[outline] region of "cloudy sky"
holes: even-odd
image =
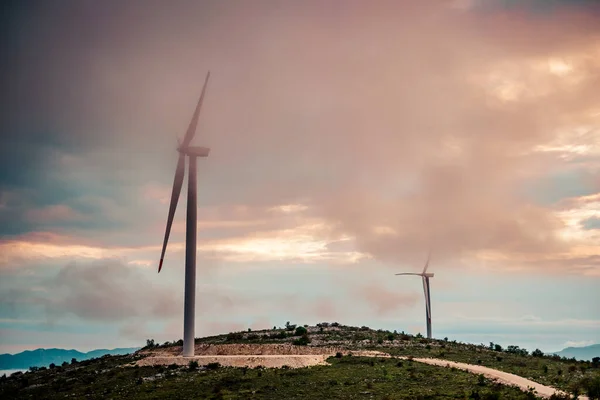
[[[574,344],[600,343],[600,61],[600,9],[591,1],[502,1],[498,0],[360,1],[32,1],[2,2],[0,72],[0,353],[43,347],[92,348],[143,345],[148,337],[160,342],[182,338],[185,213],[185,184],[162,273],[157,270],[175,165],[177,137],[183,137],[208,69],[212,75],[194,144],[211,147],[210,158],[199,160],[197,336],[254,328],[333,321],[415,333],[425,331],[423,292],[418,277],[394,277],[395,272],[420,270],[431,248],[433,336],[477,343],[495,342],[553,351]]]

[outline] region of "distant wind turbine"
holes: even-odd
[[[426,272],[429,266],[430,257],[431,253],[429,253],[427,260],[422,273],[399,273],[394,275],[414,275],[422,277],[425,299],[426,312],[427,334],[427,338],[431,339],[432,335],[431,322],[431,312],[430,289],[429,278],[433,278],[435,274]]]
[[[181,190],[185,173],[185,157],[188,156],[188,188],[186,234],[185,281],[184,304],[184,323],[183,356],[194,356],[195,324],[195,300],[196,278],[196,246],[197,224],[197,157],[208,157],[210,148],[189,146],[195,134],[207,84],[210,76],[208,71],[202,91],[193,116],[183,140],[179,144],[177,148],[179,156],[175,174],[166,228],[158,271],[161,271],[174,216]]]

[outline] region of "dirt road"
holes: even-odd
[[[541,397],[548,397],[557,392],[564,393],[554,388],[540,384],[514,374],[509,373],[486,367],[478,365],[474,365],[449,361],[447,360],[428,358],[414,358],[413,361],[439,366],[448,366],[467,371],[476,374],[483,374],[486,378],[494,379],[504,384],[513,385],[517,386],[526,392],[529,387],[533,387]],[[587,396],[580,396],[579,400],[588,400]]]

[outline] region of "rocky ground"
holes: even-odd
[[[374,351],[350,351],[335,347],[320,347],[296,346],[289,344],[195,344],[195,357],[182,357],[181,352],[181,346],[175,346],[166,348],[150,349],[139,351],[138,354],[145,357],[135,363],[140,366],[173,365],[187,365],[192,361],[196,361],[200,365],[207,365],[213,363],[218,363],[223,366],[255,368],[261,366],[267,368],[279,368],[284,367],[299,368],[317,365],[327,365],[326,359],[339,353],[344,354],[352,353],[357,356],[385,356],[385,353]]]

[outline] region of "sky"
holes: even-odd
[[[324,321],[424,334],[425,309],[419,277],[395,277],[396,272],[420,272],[430,250],[433,337],[475,343],[498,343],[548,351],[600,342],[600,70],[600,7],[593,1],[430,0],[426,1],[158,1],[8,1],[0,5],[0,72],[0,354],[44,347],[89,349],[140,346],[150,337],[161,343],[182,338],[186,184],[179,204],[162,272],[157,272],[177,154],[177,138],[183,138],[208,70],[212,71],[194,144],[211,148],[210,156],[198,162],[197,336]]]

